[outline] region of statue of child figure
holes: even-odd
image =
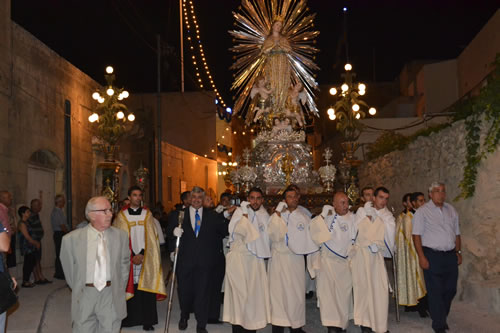
[[[303,86],[300,81],[293,86],[289,88],[286,102],[285,107],[285,113],[286,117],[291,117],[289,118],[295,119],[300,127],[304,127],[305,121],[304,117],[300,103],[305,103],[306,97],[305,93],[303,90]]]
[[[268,113],[271,109],[271,96],[272,90],[266,88],[267,84],[267,79],[263,76],[257,77],[257,83],[253,87],[251,91],[250,96],[256,105],[254,109],[255,115],[252,122],[257,122],[261,117],[263,113]],[[254,101],[254,99],[255,98],[258,100]]]

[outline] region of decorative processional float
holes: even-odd
[[[245,124],[256,128],[255,147],[251,150],[245,150],[243,156],[246,164],[230,176],[232,181],[238,190],[242,184],[247,191],[250,185],[260,186],[268,197],[279,194],[291,183],[300,186],[303,198],[314,193],[318,202],[314,203],[307,200],[310,205],[325,203],[325,198],[331,202],[331,194],[321,196],[320,193],[333,191],[336,169],[330,164],[331,152],[328,148],[323,155],[327,165],[317,172],[313,170],[312,149],[306,142],[305,126],[307,117],[319,117],[319,112],[314,100],[314,92],[319,88],[312,72],[319,69],[312,59],[319,50],[314,45],[319,32],[312,30],[315,14],[309,13],[305,0],[277,0],[259,1],[243,0],[239,12],[233,13],[236,23],[236,29],[228,32],[234,37],[235,45],[231,50],[236,53],[235,61],[231,68],[236,71],[232,89],[237,92],[233,112],[241,117],[245,118]]]

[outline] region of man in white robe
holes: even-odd
[[[269,287],[265,264],[264,260],[271,256],[269,237],[267,231],[269,220],[269,215],[263,206],[263,192],[258,188],[251,188],[247,198],[248,202],[242,202],[240,207],[234,212],[229,225],[229,243],[230,249],[226,258],[226,269],[224,298],[223,321],[233,324],[232,333],[243,333],[254,332],[265,327],[271,321],[271,311],[269,297]]]
[[[352,244],[352,231],[354,227],[354,214],[349,211],[349,201],[347,195],[342,192],[338,192],[334,195],[333,206],[325,205],[321,214],[312,220],[310,228],[312,238],[315,243],[320,246],[320,263],[316,270],[317,288],[317,295],[319,302],[321,321],[323,326],[328,327],[328,333],[340,332],[347,327],[349,318],[349,311],[352,307],[352,277],[348,259],[348,254]]]
[[[312,277],[307,268],[305,268],[306,272],[305,288],[306,294],[306,299],[310,299],[314,296],[314,292],[316,289],[316,280]],[[296,208],[310,218],[312,218],[312,213],[305,207],[299,204]],[[299,203],[301,194],[300,189],[297,185],[293,184],[292,184],[288,186],[288,188],[293,189],[297,192]]]
[[[285,201],[280,203],[271,217],[268,229],[268,233],[271,240],[271,258],[269,262],[269,270],[271,313],[272,333],[284,332],[284,327],[290,327],[292,332],[303,332],[302,327],[306,323],[305,308],[305,283],[304,256],[317,252],[320,248],[312,241],[309,229],[311,219],[298,209],[298,194],[295,190],[287,188],[284,193]]]
[[[362,327],[362,332],[386,332],[388,315],[388,277],[384,262],[384,257],[392,258],[395,235],[395,220],[392,214],[386,207],[390,192],[385,187],[380,187],[375,190],[373,203],[367,202],[364,207],[359,208],[356,214],[355,242],[350,255],[353,281],[354,307],[354,323]]]

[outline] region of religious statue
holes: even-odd
[[[290,118],[295,119],[299,126],[299,127],[303,127],[305,123],[304,115],[301,106],[300,102],[305,103],[306,99],[305,94],[303,90],[303,85],[299,82],[288,89],[287,99],[285,105],[285,115]]]
[[[270,80],[271,88],[274,92],[274,109],[277,111],[281,110],[284,106],[286,100],[288,88],[291,86],[291,69],[287,57],[291,49],[290,45],[285,36],[281,34],[283,23],[280,17],[273,22],[271,32],[264,41],[261,52],[264,59],[263,75]]]
[[[266,77],[262,76],[257,79],[257,83],[252,89],[250,95],[252,99],[252,105],[256,105],[252,108],[255,115],[253,118],[253,122],[257,122],[261,117],[265,113],[269,113],[271,109],[271,96],[272,90],[266,88],[267,82]],[[247,123],[251,120],[251,116],[247,118]]]
[[[275,118],[274,121],[274,125],[271,132],[273,137],[274,137],[281,131],[291,132],[292,131],[292,127],[290,121],[290,119],[286,118],[283,120],[278,119],[280,118]]]
[[[286,113],[285,109],[290,87],[298,87],[297,95],[303,87],[303,95],[301,99],[306,111],[318,116],[319,112],[314,101],[313,91],[317,88],[317,83],[314,78],[313,71],[319,69],[313,61],[313,56],[318,50],[313,46],[314,40],[320,32],[311,30],[315,14],[309,14],[307,7],[306,0],[290,1],[266,0],[242,0],[241,13],[234,13],[237,27],[241,30],[229,31],[237,43],[231,50],[237,53],[235,63],[230,67],[237,71],[232,87],[236,92],[236,98],[233,110],[236,115],[247,116],[247,124],[259,119],[253,115],[262,109],[255,110],[256,104],[249,104],[249,99],[255,97],[254,88],[263,85],[261,77],[270,85],[265,94],[270,94],[270,118],[283,117]],[[289,109],[292,118],[297,120],[300,126],[304,126],[304,117],[302,112],[297,113],[298,117],[293,114],[298,108]],[[298,106],[298,97],[294,97],[292,104]],[[266,112],[262,111],[259,116]]]

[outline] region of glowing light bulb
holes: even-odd
[[[357,113],[355,117],[356,119],[360,119],[360,117],[361,117],[359,113]]]
[[[350,88],[348,86],[345,82],[341,87],[342,91],[345,92]]]
[[[90,115],[88,119],[90,121],[88,122],[94,123],[92,122],[98,121],[99,117],[97,113],[94,113]]]
[[[232,152],[228,152],[228,156],[232,156]]]
[[[356,112],[359,111],[360,107],[358,104],[353,104],[352,106],[352,110]]]
[[[122,119],[126,116],[125,115],[122,111],[119,111],[116,116],[117,116],[117,119]]]
[[[97,92],[95,92],[92,94],[92,98],[95,100],[98,100],[100,96],[101,95]]]
[[[329,93],[332,95],[336,95],[337,91],[336,88],[332,87],[331,89],[330,87]]]
[[[358,90],[366,90],[366,85],[362,83],[361,82],[358,86]]]
[[[329,119],[331,120],[335,120],[336,119],[336,115],[334,114],[329,114]]]
[[[100,104],[104,103],[105,99],[104,98],[100,96],[98,100],[98,101]]]
[[[347,72],[348,71],[352,70],[352,65],[348,63],[344,66],[344,68]]]
[[[112,74],[114,70],[112,66],[107,66],[106,69],[106,73],[111,74]]]
[[[125,90],[121,93],[123,97],[124,98],[128,98],[129,96],[129,92]]]
[[[360,90],[358,91],[359,95],[363,96],[364,94],[365,96],[366,91],[364,90]]]
[[[106,91],[106,93],[110,96],[112,96],[114,94],[114,90],[112,88],[108,88]]]
[[[377,111],[375,111],[377,110],[373,107],[369,109],[369,114],[371,115],[375,115]]]
[[[222,162],[223,167],[224,166],[227,166],[227,163],[226,162]]]
[[[133,121],[135,120],[135,115],[133,114],[129,114],[127,118],[128,120],[132,122]]]
[[[330,108],[327,110],[327,114],[330,116],[334,115],[335,113],[335,112],[334,108]]]

